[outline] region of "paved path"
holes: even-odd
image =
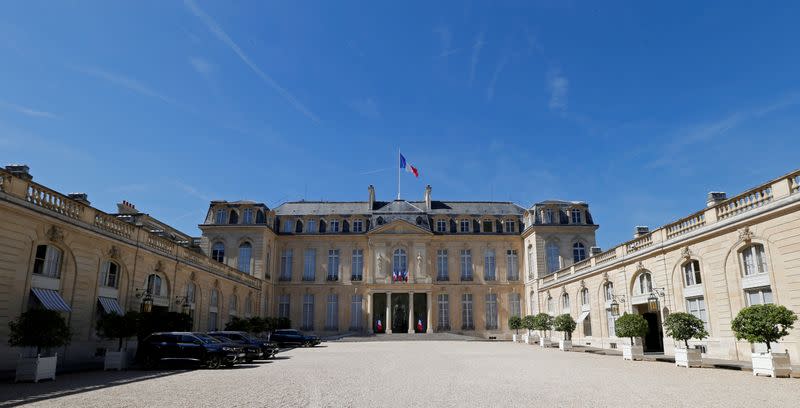
[[[627,362],[616,356],[604,356],[587,353],[571,353],[506,342],[437,341],[433,342],[331,342],[315,348],[290,350],[282,354],[285,359],[227,370],[202,370],[171,372],[83,373],[60,376],[55,383],[0,385],[0,401],[17,405],[23,397],[34,406],[97,407],[131,406],[144,407],[251,407],[339,406],[442,407],[520,407],[524,406],[673,407],[796,407],[800,405],[800,380],[754,377],[748,372],[711,369],[686,369],[662,362]],[[49,393],[49,399],[38,399],[41,393]],[[111,384],[105,378],[121,382]]]

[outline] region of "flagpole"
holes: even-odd
[[[400,200],[400,176],[401,172],[400,171],[400,167],[401,155],[399,147],[398,148],[398,160],[397,165],[398,179],[397,196],[397,200]]]

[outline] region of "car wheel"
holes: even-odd
[[[222,363],[221,358],[218,356],[213,355],[215,356],[211,356],[207,359],[206,364],[209,369],[216,369],[220,367]]]
[[[303,347],[311,347],[312,345],[310,341],[307,341],[303,343]]]

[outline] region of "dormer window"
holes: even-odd
[[[330,221],[329,226],[329,232],[332,233],[339,233],[340,231],[340,224],[338,219],[334,219]]]
[[[352,232],[356,233],[360,233],[363,232],[363,220],[359,219],[353,221],[352,228]]]
[[[462,233],[468,233],[470,230],[470,220],[466,219],[462,219],[461,221],[460,219],[460,226],[459,231]]]
[[[442,233],[446,232],[447,228],[447,221],[442,219],[436,221],[436,231]]]
[[[290,233],[292,232],[294,223],[293,224],[292,220],[285,220],[284,223],[283,233]]]
[[[553,224],[554,222],[554,211],[549,208],[544,210],[544,219],[546,224]]]
[[[578,209],[572,209],[571,212],[571,223],[574,224],[581,224],[582,222],[582,214],[580,210]]]
[[[515,233],[516,226],[516,222],[512,220],[506,220],[504,223],[504,232],[509,233]]]
[[[490,220],[484,220],[483,223],[483,232],[486,233],[490,233],[494,232],[493,229],[493,225],[494,223]]]
[[[266,222],[265,215],[263,211],[262,210],[258,210],[256,214],[256,224],[265,224]]]
[[[242,223],[245,224],[252,224],[253,222],[253,210],[248,208],[243,211],[243,218]]]
[[[312,219],[308,219],[306,223],[306,232],[309,233],[315,233],[317,232],[316,221]]]
[[[231,210],[230,212],[229,219],[229,224],[238,224],[238,214],[235,210]]]
[[[215,224],[225,224],[226,218],[226,211],[223,209],[218,209],[216,212]]]

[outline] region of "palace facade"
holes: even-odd
[[[99,314],[141,309],[145,300],[157,308],[191,314],[194,330],[220,329],[233,317],[265,316],[288,317],[294,327],[321,335],[453,332],[499,339],[509,338],[508,317],[544,312],[556,315],[570,312],[579,324],[574,343],[614,349],[622,341],[614,336],[615,309],[644,315],[652,330],[643,341],[647,351],[672,353],[673,342],[664,336],[661,322],[672,311],[688,311],[706,321],[711,338],[693,343],[711,357],[746,359],[754,348],[733,338],[729,321],[747,304],[775,302],[800,312],[800,170],[731,198],[714,192],[703,210],[659,228],[636,227],[636,238],[604,252],[595,245],[595,220],[585,202],[544,201],[527,208],[508,202],[435,201],[429,185],[420,201],[379,201],[370,185],[365,202],[286,202],[274,209],[254,201],[212,201],[200,227],[202,237],[189,236],[123,202],[111,215],[91,206],[85,194],[61,194],[33,181],[27,166],[8,166],[0,172],[0,346],[0,370],[13,368],[17,350],[7,347],[8,322],[32,306],[62,310],[74,334],[72,344],[59,353],[64,362],[75,364],[100,361],[98,350],[111,345],[93,334]],[[778,347],[787,349],[797,363],[800,336],[796,328]]]

